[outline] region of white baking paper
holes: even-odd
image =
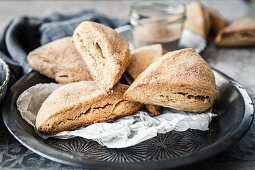
[[[134,145],[151,138],[157,136],[157,133],[166,133],[173,130],[178,131],[185,131],[190,128],[204,131],[208,129],[209,124],[212,119],[217,114],[214,114],[210,111],[200,114],[189,113],[175,110],[167,108],[163,108],[162,112],[163,113],[155,117],[150,117],[147,112],[143,111],[139,111],[133,115],[120,118],[116,120],[108,122],[92,124],[92,125],[77,128],[73,130],[65,131],[52,135],[43,135],[37,132],[41,137],[45,138],[52,137],[64,139],[72,138],[77,136],[97,141],[100,144],[109,148],[125,148]],[[22,93],[19,97],[17,101],[17,106],[23,119],[33,126],[35,126],[35,122],[37,113],[43,102],[53,91],[61,85],[53,83],[48,84],[38,84],[28,89]]]

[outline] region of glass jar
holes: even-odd
[[[165,3],[149,2],[140,1],[133,4],[130,9],[130,22],[133,27],[134,44],[136,48],[139,47],[158,43],[162,44],[165,49],[169,51],[178,49],[179,45],[179,39],[181,35],[185,19],[186,18],[185,13],[185,6],[182,4]]]

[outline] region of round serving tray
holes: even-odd
[[[131,147],[122,149],[109,149],[100,145],[96,142],[90,140],[79,138],[75,138],[66,140],[54,139],[42,139],[35,133],[33,127],[22,119],[16,106],[16,101],[18,97],[23,91],[32,86],[39,83],[43,83],[53,81],[35,72],[33,72],[21,78],[9,91],[4,101],[2,113],[4,122],[6,126],[15,138],[21,143],[33,151],[47,158],[66,164],[89,168],[98,168],[117,169],[121,168],[138,169],[155,169],[174,168],[190,164],[210,157],[224,151],[239,140],[248,130],[253,120],[254,108],[251,99],[245,89],[238,83],[229,77],[218,71],[213,69],[215,76],[217,85],[219,88],[221,97],[214,103],[213,110],[219,115],[212,120],[208,131],[188,130],[184,132],[179,132],[173,131],[166,134],[160,134],[156,137]]]

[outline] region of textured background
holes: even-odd
[[[25,1],[0,1],[0,29],[1,31],[12,18],[22,15],[26,15],[39,17],[43,17],[56,11],[68,14],[76,11],[80,9],[90,9],[92,8],[111,17],[123,18],[128,16],[129,6],[135,1],[100,1],[96,0],[96,1]],[[213,46],[213,43],[209,43],[208,47],[202,54],[209,64],[230,76],[242,84],[247,89],[253,100],[254,103],[255,100],[255,48],[233,49],[218,49]],[[76,168],[51,161],[40,156],[25,148],[13,138],[3,125],[2,119],[0,119],[0,169],[3,168],[9,169],[10,168],[33,169],[37,168],[44,169],[76,169]],[[227,152],[219,156],[191,166],[187,168],[220,169],[255,169],[255,130],[253,126],[245,137],[235,146]],[[229,21],[245,16],[249,16],[255,18],[255,11],[251,8],[243,1],[234,0],[220,1],[208,1],[201,1],[206,6],[216,9],[220,12],[223,17]]]

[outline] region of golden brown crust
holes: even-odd
[[[162,107],[161,106],[151,105],[145,105],[146,110],[149,111],[151,116],[155,116],[160,114],[161,112]],[[135,80],[133,79],[126,73],[124,73],[123,76],[127,83],[128,84],[130,85]]]
[[[168,51],[164,50],[161,44],[155,44],[153,45],[141,47],[132,51],[131,54],[131,61],[126,71],[127,71],[128,75],[131,77],[132,81],[138,77],[140,73],[142,73],[148,66],[161,57]],[[160,114],[161,112],[161,106],[151,105],[145,105],[146,111],[147,109],[150,113],[150,115],[155,116]]]
[[[244,47],[255,46],[255,19],[249,18],[242,18],[233,22],[228,26],[223,29],[223,30],[219,32],[215,40],[215,42],[216,46],[221,47]]]
[[[138,77],[124,94],[124,98],[131,101],[135,101],[147,104],[151,104],[174,108],[174,109],[195,112],[203,112],[209,109],[212,105],[215,99],[219,96],[219,92],[216,86],[214,74],[210,68],[200,55],[196,53],[193,49],[188,48],[171,52],[168,53],[152,64],[142,73]]]
[[[132,51],[131,54],[131,61],[129,65],[126,70],[128,74],[129,74],[131,78],[136,79],[140,73],[141,73],[152,63],[161,57],[164,53],[165,52],[161,44],[156,44],[154,45],[153,45],[141,47]]]
[[[206,10],[209,14],[211,23],[211,31],[212,33],[217,35],[217,33],[218,33],[226,27],[227,23],[220,15],[220,14],[216,12],[216,11],[212,9],[206,8]]]
[[[146,110],[148,110],[149,111],[151,116],[156,116],[162,113],[161,112],[162,107],[160,106],[148,104],[145,105]]]
[[[234,33],[240,31],[245,31],[254,30],[255,28],[255,19],[246,17],[238,19],[233,22],[227,27],[224,29],[224,33]]]
[[[29,63],[33,69],[38,71],[42,74],[50,78],[54,79],[58,82],[62,84],[86,80],[93,80],[89,73],[84,62],[77,51],[72,42],[71,37],[67,37],[49,43],[40,47],[29,53],[27,59]]]
[[[190,3],[186,6],[186,14],[187,18],[185,22],[184,27],[189,29],[200,34],[201,35],[206,39],[208,39],[208,35],[210,30],[210,20],[209,13],[203,7],[199,2],[195,1]]]
[[[91,74],[94,79],[102,89],[103,88],[108,94],[119,79],[127,67],[130,61],[130,55],[129,46],[127,42],[114,30],[106,26],[94,22],[84,21],[75,29],[73,37],[74,44],[84,60]]]
[[[83,81],[81,82],[71,83],[60,87],[53,92],[43,103],[38,113],[36,120],[36,126],[37,130],[43,133],[49,134],[71,129],[79,126],[111,120],[117,117],[129,115],[135,112],[140,109],[143,105],[139,103],[134,102],[130,102],[123,99],[123,94],[128,87],[128,85],[118,84],[114,87],[113,92],[110,96],[107,96],[103,90],[97,86],[97,83],[93,81]]]

